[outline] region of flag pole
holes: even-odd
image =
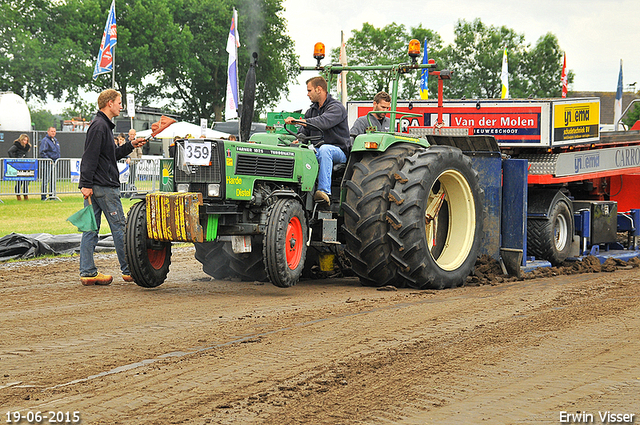
[[[110,88],[115,89],[115,44],[112,49],[112,87]]]
[[[111,53],[112,55],[112,89],[115,89],[115,45],[113,45]],[[115,0],[113,0],[113,5],[114,17],[115,19]]]

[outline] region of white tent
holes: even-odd
[[[201,135],[201,128],[200,126],[183,121],[174,123],[154,137],[161,139],[173,139],[176,135],[182,138],[189,134],[198,139]],[[207,138],[228,138],[230,134],[207,128],[205,136]],[[137,132],[136,137],[145,137],[151,135],[152,129]]]

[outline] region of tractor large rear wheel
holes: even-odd
[[[243,281],[263,281],[267,280],[262,259],[262,242],[255,237],[252,241],[252,251],[248,253],[234,253],[231,242],[215,242],[195,243],[196,253],[195,258],[202,263],[204,272],[215,279],[219,280],[235,278],[239,278]]]
[[[398,266],[398,274],[408,286],[421,289],[440,289],[462,285],[473,269],[479,252],[482,239],[482,192],[478,183],[478,175],[471,166],[471,162],[459,149],[446,146],[434,146],[407,159],[399,173],[400,177],[390,195],[394,202],[389,206],[388,216],[390,225],[389,236],[393,243],[391,256]]]
[[[171,242],[155,241],[147,238],[146,202],[138,202],[132,206],[128,214],[125,231],[125,256],[132,276],[136,284],[143,287],[150,288],[159,286],[165,281],[168,273],[171,260]]]
[[[396,285],[396,264],[390,259],[391,247],[387,237],[388,224],[386,215],[389,204],[389,193],[395,182],[395,175],[403,166],[405,158],[424,148],[416,145],[398,144],[379,154],[366,154],[360,162],[355,163],[352,177],[345,183],[346,197],[343,207],[344,211],[344,228],[346,240],[346,252],[351,262],[353,271],[358,275],[362,284],[368,286]]]

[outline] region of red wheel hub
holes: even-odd
[[[157,270],[161,268],[164,264],[166,256],[166,248],[160,249],[162,250],[147,249],[147,253],[149,261],[152,267]]]
[[[298,266],[301,259],[303,248],[303,232],[301,222],[297,217],[293,217],[289,222],[287,228],[285,242],[285,248],[287,264],[291,270],[295,270]]]

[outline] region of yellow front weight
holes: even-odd
[[[165,193],[151,193],[146,195],[147,233],[148,238],[155,240],[166,241],[203,242],[203,229],[199,221],[199,206],[203,204],[202,193]]]

